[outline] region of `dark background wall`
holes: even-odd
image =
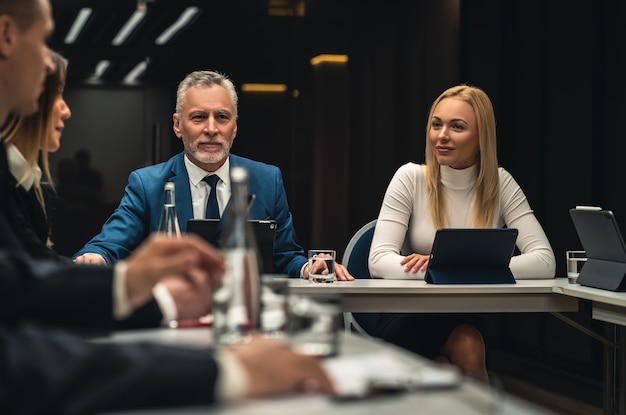
[[[311,56],[299,56],[297,40],[316,36],[294,23],[290,50],[294,61],[286,94],[240,93],[239,132],[232,152],[281,166],[299,240],[304,247],[332,247],[342,252],[351,235],[364,223],[376,217],[388,182],[397,168],[408,161],[423,162],[426,118],[431,103],[443,89],[464,82],[483,88],[491,97],[497,116],[499,164],[511,172],[524,190],[556,253],[559,277],[565,274],[564,251],[581,248],[567,210],[579,204],[599,205],[615,211],[618,219],[626,225],[626,205],[623,160],[626,143],[620,121],[626,111],[623,82],[626,2],[513,0],[341,1],[347,12],[334,24],[341,25],[346,35],[337,40],[337,51],[350,55],[348,64],[307,65]],[[53,166],[80,147],[92,152],[93,166],[105,175],[106,203],[116,206],[131,169],[166,159],[183,148],[170,129],[177,84],[191,68],[181,68],[177,78],[154,79],[134,89],[68,85],[66,98],[74,113],[63,136],[62,149],[52,157]],[[492,325],[500,331],[487,334],[494,345],[551,366],[574,368],[573,372],[598,380],[601,349],[596,342],[549,316],[510,316],[500,318]],[[237,85],[250,77],[232,61],[216,62],[207,58],[205,69],[217,69],[232,75]]]

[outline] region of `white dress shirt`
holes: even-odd
[[[194,217],[196,219],[201,219],[205,218],[205,211],[210,191],[209,186],[206,182],[201,180],[210,173],[193,164],[185,154],[184,160],[189,178],[189,180]],[[229,168],[229,159],[218,169],[212,173],[217,175],[220,179],[217,184],[216,194],[220,213],[222,216],[231,195]]]
[[[30,191],[33,186],[39,185],[42,175],[41,170],[37,164],[33,166],[29,166],[26,159],[15,145],[11,144],[6,147],[8,167],[10,172],[20,185],[28,191]]]

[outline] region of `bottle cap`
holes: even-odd
[[[242,167],[232,167],[231,170],[230,174],[231,176],[231,180],[234,182],[240,182],[246,180],[248,175],[246,169]]]

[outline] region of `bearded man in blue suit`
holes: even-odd
[[[104,225],[101,232],[86,244],[74,257],[76,263],[111,264],[126,257],[152,232],[158,229],[162,208],[164,183],[170,181],[175,183],[177,212],[182,232],[186,230],[187,221],[192,218],[204,218],[207,200],[211,192],[216,192],[220,212],[223,214],[230,197],[229,168],[237,166],[245,167],[249,173],[249,191],[256,196],[249,212],[251,219],[272,220],[277,222],[274,251],[274,272],[296,277],[308,278],[307,260],[303,249],[297,242],[280,169],[271,165],[230,154],[230,150],[237,132],[237,107],[238,97],[232,81],[222,74],[211,71],[196,71],[189,74],[179,85],[177,93],[176,111],[173,115],[173,131],[183,141],[184,151],[163,163],[132,171],[121,204]],[[344,266],[337,265],[336,276],[337,280],[354,280]],[[220,177],[213,190],[202,178],[214,174]]]

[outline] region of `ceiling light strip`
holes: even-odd
[[[110,66],[111,62],[108,60],[102,60],[96,65],[94,73],[94,77],[100,79],[105,72]]]
[[[187,7],[181,14],[179,18],[156,38],[155,43],[159,45],[167,44],[175,34],[181,30],[190,23],[195,16],[199,13],[200,9],[197,7],[191,6],[193,7]]]
[[[123,81],[126,84],[132,84],[136,83],[137,79],[146,71],[148,64],[148,62],[144,60],[136,65],[125,77]]]
[[[82,8],[79,12],[64,40],[65,44],[71,44],[75,42],[85,25],[94,10],[90,8]]]
[[[132,33],[139,24],[145,18],[146,12],[145,10],[135,10],[129,19],[120,30],[112,41],[112,44],[116,46],[123,44]]]

